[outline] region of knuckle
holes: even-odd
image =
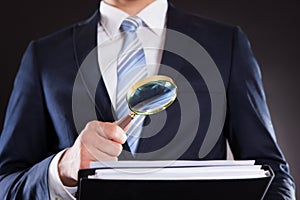
[[[110,124],[109,127],[106,128],[110,131],[108,131],[109,137],[113,139],[117,138],[118,134],[117,133],[117,126],[113,124]]]
[[[117,136],[116,132],[112,131],[109,133],[111,139],[116,139],[117,137]]]
[[[117,146],[116,144],[115,151],[115,155],[118,156],[120,155],[123,149],[122,145],[118,144]]]
[[[119,156],[122,151],[123,148],[122,145],[118,144],[114,142],[111,142],[108,147],[107,152],[109,155],[114,156]]]
[[[83,143],[84,144],[88,142],[89,140],[89,136],[88,132],[84,132],[80,135],[79,139],[80,137],[81,143]]]
[[[86,128],[89,129],[94,129],[97,125],[97,121],[91,121],[87,123]]]
[[[83,131],[80,135],[80,137],[79,137],[82,142],[85,143],[91,141],[91,140],[93,136],[92,132],[88,130]]]

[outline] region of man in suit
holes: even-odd
[[[100,5],[100,9],[90,18],[44,38],[31,42],[25,53],[14,84],[0,141],[0,199],[44,199],[55,198],[72,199],[76,191],[77,173],[79,169],[88,167],[91,161],[118,160],[119,156],[129,150],[126,140],[126,133],[115,122],[112,109],[114,103],[110,85],[111,81],[105,73],[96,88],[96,94],[90,98],[90,105],[82,105],[84,111],[91,105],[96,111],[97,118],[84,117],[78,127],[73,117],[72,98],[74,85],[80,66],[101,40],[113,33],[127,16],[139,16],[148,29],[167,28],[189,36],[206,50],[216,65],[222,78],[227,99],[227,113],[222,113],[226,119],[221,135],[209,153],[203,159],[226,159],[226,139],[228,139],[235,159],[255,159],[257,164],[267,164],[271,166],[276,175],[265,199],[294,199],[294,183],[289,171],[288,165],[276,141],[265,99],[259,68],[252,54],[248,40],[239,28],[188,14],[178,10],[165,0],[104,0]],[[194,91],[201,110],[201,119],[189,119],[193,123],[200,124],[191,144],[177,159],[199,159],[199,152],[207,131],[212,113],[209,92],[205,82],[192,65],[181,57],[170,52],[158,52],[152,56],[153,61],[172,68],[187,79]],[[157,135],[147,138],[141,138],[137,150],[142,155],[164,147],[174,138],[180,122],[180,102],[176,101],[167,111],[167,122]],[[88,78],[81,74],[81,87],[76,88],[77,95],[88,96],[89,91]],[[101,54],[95,51],[90,64],[93,72],[98,73],[102,70],[97,60],[101,63]],[[138,159],[174,159],[168,152],[156,157],[141,157]],[[159,45],[170,42],[168,32],[160,37],[164,39]],[[187,44],[185,51],[190,50]]]

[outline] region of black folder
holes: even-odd
[[[219,199],[242,200],[258,200],[263,198],[274,176],[272,169],[267,165],[263,165],[261,169],[269,172],[267,177],[236,179],[220,179],[198,180],[124,180],[89,178],[96,173],[97,168],[85,169],[80,170],[78,174],[78,186],[77,199],[82,200],[91,200],[102,199],[106,200],[113,199],[125,199],[136,200],[141,199],[145,200],[160,199],[202,199],[215,200]]]

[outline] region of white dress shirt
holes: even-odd
[[[105,85],[114,108],[116,108],[117,71],[117,58],[122,46],[122,43],[124,38],[120,31],[120,27],[124,19],[126,19],[129,15],[122,11],[103,2],[101,2],[100,7],[101,19],[98,28],[98,60],[100,67],[101,74],[103,78]],[[141,18],[145,24],[145,26],[137,29],[137,35],[144,49],[147,66],[147,72],[148,76],[157,74],[159,69],[162,53],[161,49],[163,49],[165,32],[164,29],[166,21],[167,4],[167,0],[157,0],[145,8],[136,15]]]
[[[111,101],[114,108],[116,108],[117,71],[117,66],[116,62],[117,54],[121,48],[117,41],[122,41],[123,38],[119,29],[124,19],[130,15],[116,8],[109,5],[102,1],[100,4],[100,13],[101,17],[98,26],[98,36],[97,40],[98,44],[98,60],[102,76]],[[159,68],[162,55],[162,51],[165,39],[165,32],[164,30],[166,22],[166,14],[168,6],[167,0],[156,0],[141,11],[141,12],[136,15],[141,18],[145,24],[145,26],[137,30],[137,35],[141,42],[144,49],[146,59],[148,76],[154,75],[158,73]],[[58,174],[58,162],[65,150],[63,150],[56,155],[51,162],[48,171],[48,178],[50,198],[55,200],[62,199],[75,199],[74,195],[77,190],[77,187],[67,187],[62,184]]]

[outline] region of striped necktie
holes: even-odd
[[[118,119],[122,118],[130,113],[126,100],[126,94],[130,87],[134,85],[138,81],[146,77],[147,76],[145,55],[141,43],[138,38],[136,32],[137,28],[143,24],[142,20],[137,17],[127,17],[123,22],[120,28],[124,33],[124,42],[121,50],[118,57],[118,65],[117,69],[118,73],[117,94],[117,106],[116,110]],[[137,115],[132,122],[126,133],[128,137],[127,142],[131,152],[134,155],[136,151],[139,139],[139,136],[142,130],[142,124],[145,116]]]

